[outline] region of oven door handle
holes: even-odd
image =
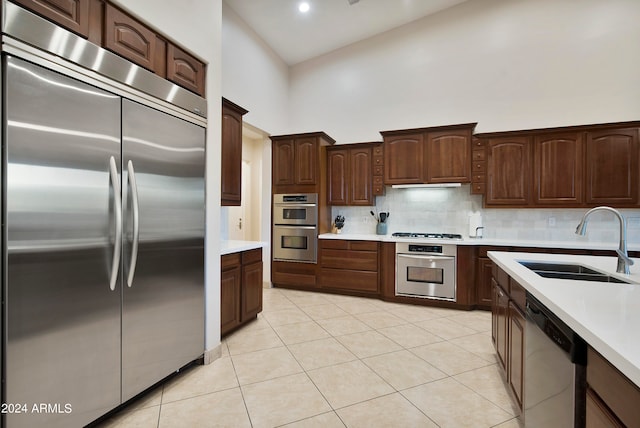
[[[311,203],[291,204],[281,204],[275,203],[276,208],[291,208],[310,207],[316,207],[317,205],[318,204]]]
[[[437,260],[441,261],[448,260],[455,260],[455,256],[430,256],[432,255],[424,256],[411,255],[403,254],[398,254],[398,257],[413,259],[425,261],[426,260]]]
[[[300,226],[284,225],[276,224],[275,223],[274,228],[292,229],[296,229],[315,230],[316,228],[316,226]]]

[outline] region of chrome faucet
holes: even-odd
[[[629,258],[627,250],[627,229],[626,220],[622,214],[617,210],[613,208],[605,206],[599,206],[601,207],[596,207],[588,211],[583,215],[582,219],[576,229],[575,233],[584,236],[586,233],[587,220],[591,213],[602,210],[614,213],[618,218],[620,225],[620,236],[619,247],[616,251],[618,256],[617,269],[617,273],[622,273],[629,274],[630,272],[629,266],[633,265],[634,261]]]

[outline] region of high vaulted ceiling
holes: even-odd
[[[299,12],[298,5],[304,0],[223,0],[290,66],[370,37],[464,2],[468,0],[307,0],[311,9],[305,14]]]

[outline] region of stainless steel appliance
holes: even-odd
[[[456,245],[452,244],[415,243],[399,242],[396,245],[396,296],[404,296],[426,298],[456,302]]]
[[[282,261],[290,261],[312,263],[316,263],[317,258],[318,212],[318,194],[275,194],[274,199],[273,213],[274,218],[273,233],[273,260]]]
[[[534,428],[539,427],[552,428],[585,427],[586,385],[586,343],[564,323],[560,320],[547,308],[531,295],[527,293],[526,310],[526,323],[524,390],[524,418],[525,426]]]
[[[109,65],[106,71],[131,72],[140,79],[157,77],[7,2],[3,16],[2,88],[3,106],[3,183],[2,272],[3,308],[2,403],[26,404],[26,412],[3,414],[4,427],[72,427],[85,425],[202,355],[204,348],[204,185],[205,121],[176,107],[67,61],[72,52],[87,63]],[[57,57],[41,50],[55,45]],[[181,88],[171,85],[178,99],[183,99]],[[48,411],[34,412],[33,407],[47,404]]]

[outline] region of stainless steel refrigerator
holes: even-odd
[[[3,386],[2,403],[25,404],[25,412],[5,414],[5,427],[77,427],[89,423],[203,354],[204,346],[204,223],[205,203],[204,182],[205,128],[144,101],[144,97],[127,97],[99,87],[100,80],[78,79],[77,73],[61,73],[59,65],[49,68],[43,60],[38,65],[4,52],[2,73],[3,85],[3,229]]]

